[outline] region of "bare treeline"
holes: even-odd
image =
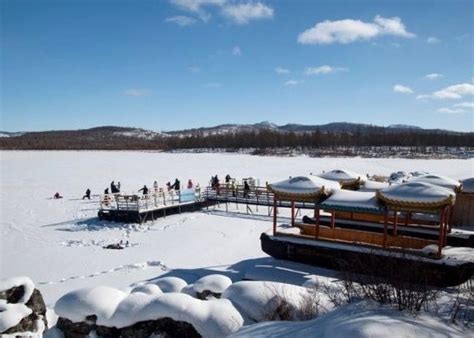
[[[319,131],[305,132],[284,132],[272,130],[267,130],[209,135],[202,133],[196,133],[190,136],[172,135],[147,137],[125,134],[131,128],[102,127],[85,130],[70,131],[32,132],[15,137],[6,137],[0,138],[0,149],[19,150],[159,150],[194,149],[209,149],[216,148],[234,150],[232,149],[253,148],[262,149],[267,148],[290,147],[318,148],[333,147],[416,147],[419,152],[425,147],[474,147],[474,133],[433,132],[424,130],[406,130],[396,131],[377,128],[360,132],[323,132]]]

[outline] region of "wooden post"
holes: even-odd
[[[334,229],[335,227],[335,212],[333,212],[335,211],[331,212],[331,228]]]
[[[388,211],[386,211],[384,215],[384,230],[383,243],[383,247],[386,248],[387,248],[387,239],[388,233],[387,235],[388,229]]]
[[[448,232],[450,232],[449,218],[450,212],[450,207],[446,207],[445,210],[445,220],[444,222],[445,226],[443,242],[443,246],[446,246],[447,244],[447,238]]]
[[[316,225],[315,238],[317,239],[319,238],[319,234],[320,218],[320,210],[316,205],[315,212],[315,219]]]
[[[444,234],[444,223],[445,213],[444,209],[442,209],[440,215],[439,236],[438,241],[438,248],[437,257],[439,260],[442,256],[442,249],[444,242],[444,238],[443,240]]]
[[[273,214],[273,233],[274,237],[276,235],[277,217],[277,199],[275,195],[274,197]]]
[[[291,201],[291,226],[293,227],[295,224],[295,202],[293,201]]]
[[[408,226],[409,222],[409,218],[410,212],[406,211],[405,214],[405,226]]]
[[[399,211],[395,210],[394,219],[393,232],[394,236],[397,236],[397,232],[398,216],[398,212]]]

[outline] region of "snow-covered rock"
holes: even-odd
[[[187,282],[182,279],[177,277],[162,277],[164,278],[159,278],[155,280],[153,280],[153,283],[157,285],[164,293],[173,292],[181,292],[182,289],[187,286]]]
[[[16,277],[8,279],[0,280],[0,335],[7,334],[11,334],[16,336],[31,335],[41,335],[46,326],[46,307],[40,292],[36,290],[32,281],[27,277]]]
[[[143,284],[145,285],[141,285],[134,287],[131,291],[131,293],[144,293],[150,295],[159,295],[163,293],[163,292],[159,287],[158,285],[154,284]]]
[[[202,301],[182,293],[147,294],[142,292],[126,293],[117,289],[106,287],[97,287],[74,291],[65,295],[56,302],[55,311],[60,317],[60,322],[64,323],[68,321],[85,324],[87,330],[93,330],[96,326],[128,330],[136,323],[169,318],[177,322],[183,322],[191,324],[198,333],[205,337],[221,337],[226,336],[238,330],[243,325],[243,318],[228,299]]]
[[[232,280],[228,277],[223,275],[217,274],[213,274],[211,275],[205,276],[201,278],[194,283],[193,288],[197,293],[201,293],[205,291],[209,291],[215,294],[220,294],[226,290],[232,283]]]

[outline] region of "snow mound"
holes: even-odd
[[[453,190],[436,185],[424,182],[411,180],[409,182],[388,187],[377,192],[382,199],[384,199],[401,202],[430,203],[438,203],[446,201],[450,197],[454,196]]]
[[[327,180],[328,180],[347,183],[345,182],[351,182],[355,181],[359,179],[363,181],[365,176],[345,169],[336,169],[330,171],[319,174],[317,176]]]
[[[182,289],[187,286],[187,282],[182,279],[177,277],[165,277],[154,280],[153,279],[153,283],[157,285],[164,293],[173,292],[181,292]]]
[[[87,316],[96,314],[98,325],[121,328],[130,326],[138,322],[158,319],[168,317],[176,321],[183,321],[189,323],[204,337],[223,337],[237,331],[243,324],[243,318],[228,299],[202,301],[182,293],[149,294],[138,292],[127,294],[117,289],[106,287],[97,287],[90,289],[84,289],[71,292],[60,298],[56,304],[55,310],[58,315],[76,322],[85,321]]]
[[[158,295],[163,294],[163,292],[159,287],[158,285],[154,284],[143,284],[145,285],[141,285],[137,286],[131,290],[131,293],[144,293],[150,295]]]
[[[128,294],[115,288],[103,286],[86,288],[70,292],[65,295],[58,300],[55,305],[55,311],[58,316],[67,318],[74,322],[79,322],[84,321],[87,316],[95,314],[98,318],[107,319],[111,317],[122,300],[126,298]]]
[[[414,316],[407,313],[370,303],[361,302],[340,307],[336,310],[312,320],[296,322],[287,322],[289,321],[259,323],[245,327],[230,337],[281,337],[304,338],[310,337],[329,338],[341,337],[360,338],[374,338],[397,337],[412,338],[463,337],[472,336],[472,333],[462,331],[462,329],[444,322],[437,318],[422,315]]]
[[[232,280],[228,277],[223,275],[217,274],[213,274],[201,278],[194,283],[193,288],[196,293],[201,293],[207,290],[213,293],[221,294],[232,284]]]
[[[282,194],[305,195],[318,195],[322,193],[330,194],[332,191],[341,189],[339,183],[316,176],[297,176],[286,180],[275,183],[270,184],[269,187],[273,192]]]
[[[311,295],[310,289],[304,287],[276,282],[248,281],[241,281],[233,284],[225,290],[222,296],[223,299],[229,299],[249,322],[259,322],[274,319],[278,319],[278,310],[283,301],[289,306],[289,315],[292,320],[298,320],[301,316],[300,311],[301,307]]]
[[[30,278],[26,277],[15,277],[12,278],[0,280],[0,292],[3,292],[15,287],[23,286],[24,290],[23,296],[18,302],[13,304],[7,303],[7,299],[0,299],[0,332],[3,332],[19,324],[22,319],[28,316],[32,313],[32,310],[25,305],[31,297],[35,287]]]
[[[431,174],[426,174],[428,175],[424,175],[411,179],[411,182],[420,182],[429,183],[438,186],[454,190],[459,188],[461,184],[460,182],[448,177],[439,175]]]

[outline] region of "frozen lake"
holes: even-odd
[[[268,219],[260,218],[227,217],[217,213],[196,212],[172,216],[142,225],[129,225],[99,222],[96,218],[99,205],[98,196],[113,180],[121,182],[122,191],[132,192],[147,184],[150,188],[155,179],[162,186],[178,177],[183,184],[190,178],[204,187],[212,175],[218,174],[221,179],[227,174],[237,178],[253,176],[260,179],[261,184],[298,175],[305,175],[338,168],[345,168],[360,173],[387,175],[395,171],[428,171],[461,180],[474,174],[474,160],[424,160],[386,159],[282,157],[263,157],[233,154],[170,154],[139,152],[85,152],[1,152],[0,276],[5,277],[24,275],[30,276],[43,293],[48,304],[53,305],[56,299],[67,291],[89,285],[105,285],[124,287],[134,282],[155,277],[172,269],[187,269],[198,274],[205,269],[238,269],[237,263],[248,260],[266,259],[266,255],[260,250],[259,234],[272,226]],[[133,246],[124,250],[103,250],[102,245],[128,239]],[[92,190],[93,200],[80,200],[87,187]],[[57,201],[51,198],[56,191],[65,197]]]

